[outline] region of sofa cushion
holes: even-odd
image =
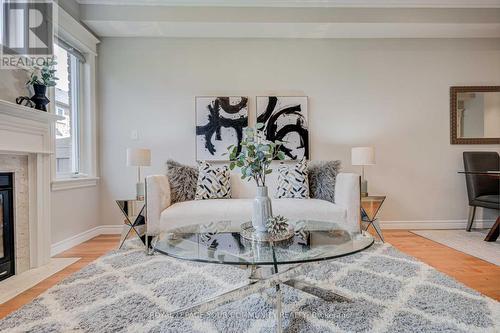
[[[219,199],[217,200],[200,200],[180,202],[173,205],[164,210],[161,214],[161,229],[200,223],[207,223],[212,221],[231,220],[245,222],[251,220],[252,208],[252,199]],[[272,207],[274,215],[282,215],[292,220],[301,219],[305,219],[327,221],[343,221],[346,217],[346,210],[342,207],[327,201],[316,199],[295,199],[286,198],[282,199],[272,199]]]
[[[300,198],[302,199],[309,198],[309,188],[307,166],[307,162],[305,158],[303,158],[297,163],[291,166],[287,166],[283,165],[278,168],[278,187],[275,196],[277,198]]]
[[[167,175],[169,182],[170,187],[171,203],[181,202],[183,201],[194,200],[195,196],[198,176],[198,168],[181,164],[173,160],[167,160]]]
[[[214,166],[204,160],[199,163],[197,187],[195,196],[195,200],[214,199],[226,199],[231,198],[231,191],[230,172],[228,166]]]

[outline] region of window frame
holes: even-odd
[[[52,169],[52,191],[56,191],[93,186],[97,186],[99,178],[97,172],[98,159],[97,140],[96,83],[95,76],[98,39],[76,20],[60,7],[58,7],[58,25],[56,31],[56,38],[60,39],[84,55],[85,62],[80,65],[79,109],[78,120],[80,122],[79,145],[80,166],[79,173],[75,175],[68,175],[68,177],[56,177],[56,163],[55,152],[52,156],[51,171]],[[52,128],[52,143],[53,151],[55,151],[55,123]],[[49,99],[55,101],[55,87],[49,90]],[[55,103],[49,103],[49,112],[55,113]]]
[[[58,45],[60,48],[65,49],[70,57],[68,66],[70,66],[69,74],[72,76],[75,72],[77,76],[77,80],[70,79],[69,83],[71,92],[77,92],[77,97],[71,99],[70,112],[71,110],[71,135],[72,147],[77,147],[77,149],[72,149],[71,154],[72,155],[71,162],[71,172],[61,173],[57,173],[57,153],[55,156],[56,161],[55,166],[56,170],[55,175],[55,180],[65,180],[75,178],[87,177],[88,173],[82,172],[81,158],[82,154],[82,149],[81,145],[83,133],[82,123],[81,119],[84,106],[82,102],[84,79],[82,74],[85,63],[81,62],[81,60],[74,56],[66,49],[66,45]],[[58,114],[57,109],[57,105],[55,107],[55,114]],[[56,104],[55,97],[54,96],[54,104]],[[59,44],[56,41],[55,44]],[[76,118],[74,116],[76,112]]]

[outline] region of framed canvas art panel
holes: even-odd
[[[309,159],[309,143],[308,120],[308,101],[307,97],[283,96],[258,96],[256,99],[257,123],[264,123],[263,129],[266,139],[273,142],[277,140],[285,142],[281,148],[285,155],[287,160],[299,160],[303,158]]]
[[[248,126],[248,97],[238,96],[221,97],[215,96],[200,96],[195,98],[196,128],[196,157],[197,161],[225,161],[229,160],[229,156],[227,147],[231,145],[239,145],[243,138],[243,129]]]

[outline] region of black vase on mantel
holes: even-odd
[[[43,111],[47,111],[47,105],[50,101],[46,96],[47,86],[38,84],[33,84],[34,94],[35,95],[31,97],[31,102],[32,100],[35,104],[35,109],[37,109]]]

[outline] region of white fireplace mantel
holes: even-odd
[[[60,116],[37,110],[6,101],[0,100],[0,159],[2,154],[19,154],[28,156],[29,209],[30,268],[35,268],[48,263],[50,258],[51,234],[51,216],[50,203],[51,191],[50,187],[51,181],[51,157],[55,148],[55,121],[65,119]]]
[[[0,100],[0,151],[9,152],[41,153],[52,154],[54,145],[53,137],[54,133],[53,124],[58,120],[63,120],[63,117],[30,108],[6,101]]]

